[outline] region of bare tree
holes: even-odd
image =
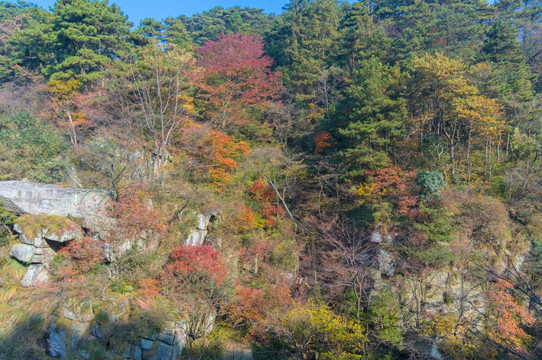
[[[346,289],[350,289],[356,298],[356,317],[359,322],[363,305],[368,302],[372,283],[370,271],[374,264],[374,258],[375,248],[369,240],[369,233],[364,229],[357,226],[351,221],[345,218],[335,218],[328,222],[331,226],[323,227],[322,234],[325,250],[322,260],[322,270],[321,275],[330,294],[342,293]]]
[[[119,99],[126,99],[127,103],[131,104],[136,120],[135,125],[144,133],[143,139],[148,141],[151,158],[150,163],[152,170],[152,179],[157,179],[168,158],[168,150],[172,140],[176,133],[190,116],[193,107],[192,98],[187,94],[191,87],[190,76],[194,62],[191,54],[179,47],[171,44],[166,47],[162,45],[150,45],[134,52],[127,62],[127,68],[121,69],[118,73],[118,85],[122,95]]]

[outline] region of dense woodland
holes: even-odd
[[[113,314],[119,319],[106,340],[92,344],[91,359],[114,359],[115,348],[174,318],[184,319],[192,326],[182,358],[220,359],[231,348],[251,348],[253,359],[470,359],[542,359],[542,104],[542,4],[537,0],[503,0],[490,4],[483,0],[378,0],[349,3],[330,0],[291,0],[278,17],[253,8],[216,8],[190,17],[174,14],[164,20],[144,19],[139,25],[130,23],[121,9],[105,0],[60,0],[48,11],[26,2],[0,2],[0,180],[22,180],[80,188],[96,188],[110,191],[110,214],[118,223],[105,240],[114,254],[107,259],[90,239],[75,240],[56,254],[51,269],[54,279],[48,286],[28,290],[18,285],[23,266],[8,256],[14,218],[8,211],[0,211],[0,359],[45,359],[39,336],[61,298],[69,297],[92,305],[98,315]],[[184,243],[197,213],[207,209],[220,213],[203,245],[189,246]],[[435,276],[445,273],[453,291],[441,293],[439,306],[428,306]],[[116,251],[121,239],[139,239],[129,251]],[[211,333],[206,328],[209,313],[215,318]],[[380,265],[383,253],[389,266]]]

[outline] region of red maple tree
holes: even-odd
[[[276,99],[277,94],[280,89],[280,82],[276,74],[269,70],[273,60],[268,56],[264,55],[263,44],[256,36],[239,34],[223,34],[218,40],[206,42],[198,51],[200,71],[195,77],[195,82],[200,90],[206,113],[219,128],[225,128],[230,125],[245,125],[254,119],[254,110],[262,111],[269,107]]]

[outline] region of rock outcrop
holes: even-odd
[[[208,232],[208,228],[209,224],[219,218],[223,213],[219,210],[210,209],[198,214],[197,228],[191,231],[188,237],[185,241],[185,245],[195,246],[203,244],[207,236]]]
[[[56,251],[70,241],[83,238],[84,234],[83,230],[78,222],[58,216],[32,215],[26,215],[19,218],[12,229],[18,234],[21,244],[17,244],[13,246],[10,252],[10,256],[16,259],[20,262],[29,266],[26,273],[23,278],[21,284],[26,287],[31,287],[48,281],[49,277],[48,267]]]
[[[51,215],[68,216],[78,218],[82,218],[89,214],[94,214],[100,211],[108,197],[108,192],[100,190],[89,190],[64,188],[54,185],[31,183],[20,181],[0,181],[0,201],[7,210],[19,215],[26,214],[42,215],[44,214]]]
[[[86,190],[63,188],[59,186],[18,181],[1,181],[0,186],[0,206],[18,215],[24,215],[18,218],[13,228],[21,243],[13,246],[9,255],[29,267],[22,281],[22,285],[26,287],[34,286],[48,281],[49,277],[48,267],[55,253],[70,241],[83,238],[86,232],[81,223],[98,222],[102,223],[105,221],[95,220],[106,218],[102,213],[108,198],[108,192],[99,190]]]

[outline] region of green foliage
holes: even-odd
[[[396,294],[390,286],[383,286],[371,306],[367,316],[374,330],[375,336],[380,340],[395,345],[400,345],[404,335],[404,331],[401,326],[401,321],[402,311]]]
[[[514,98],[524,102],[533,98],[532,80],[536,79],[532,73],[520,48],[520,44],[517,40],[518,34],[516,29],[510,24],[504,21],[496,21],[487,32],[487,38],[482,49],[480,60],[490,61],[494,65],[491,70],[493,75],[488,83],[487,88],[492,89],[492,96],[498,96],[503,99],[510,100]]]
[[[390,156],[393,152],[393,146],[401,134],[407,114],[404,99],[400,97],[398,92],[400,88],[401,74],[398,68],[385,65],[376,56],[359,62],[359,69],[354,72],[353,82],[346,90],[347,98],[345,108],[339,112],[347,114],[348,125],[343,129],[339,129],[340,134],[347,138],[347,149],[342,153],[350,165],[350,171],[346,174],[350,177],[362,175],[366,169],[377,170],[387,167],[390,163]]]
[[[113,280],[111,283],[110,288],[112,291],[121,294],[126,294],[134,291],[134,290],[133,286],[121,280]]]
[[[40,182],[57,183],[63,180],[64,167],[68,164],[62,154],[69,148],[62,137],[58,134],[45,122],[38,120],[27,114],[19,114],[8,118],[4,116],[1,120],[0,129],[0,164],[1,172],[0,179],[19,179],[26,178]]]
[[[141,35],[140,43],[153,45],[158,43],[165,44],[171,43],[187,50],[191,49],[192,45],[192,40],[186,29],[180,19],[171,17],[168,17],[160,22],[154,19],[150,18],[143,19],[133,35],[136,38]]]
[[[416,183],[420,188],[420,199],[426,200],[439,199],[442,194],[442,189],[446,187],[446,183],[440,173],[433,171],[421,170],[423,171],[418,172],[416,178]]]
[[[7,245],[12,241],[13,237],[11,230],[12,227],[16,218],[16,215],[8,211],[3,208],[0,202],[0,248]]]
[[[444,208],[432,208],[421,205],[420,208],[423,213],[421,221],[416,223],[415,227],[427,234],[429,240],[434,243],[450,243],[453,238],[454,227],[450,223],[450,219]]]
[[[218,6],[206,11],[189,17],[182,15],[178,18],[185,27],[188,33],[197,45],[202,45],[208,41],[214,41],[222,34],[250,34],[257,35],[261,37],[268,32],[275,20],[275,16],[265,14],[261,9],[253,8],[243,8],[236,6],[227,9]]]
[[[367,60],[374,56],[380,59],[384,59],[391,44],[391,39],[387,36],[385,31],[382,26],[378,26],[373,20],[369,13],[366,5],[361,0],[353,4],[342,20],[339,28],[341,45],[339,49],[340,53],[339,57],[342,63],[355,69],[363,67],[359,62],[365,60]]]
[[[286,11],[281,14],[276,25],[271,31],[267,39],[268,43],[268,51],[275,60],[283,74],[286,83],[295,99],[302,103],[315,101],[317,96],[315,86],[320,76],[321,72],[329,66],[336,55],[338,46],[339,8],[336,2],[332,0],[302,1],[293,0],[285,6]]]

